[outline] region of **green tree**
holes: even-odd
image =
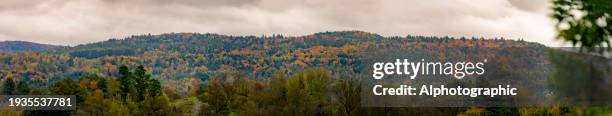
[[[114,100],[112,100],[110,104],[112,104],[111,105],[108,111],[110,115],[117,116],[128,116],[135,111],[130,110],[130,108],[125,105],[123,101],[119,100],[118,101]],[[125,104],[129,105],[131,104],[127,103]]]
[[[117,96],[120,96],[122,92],[121,91],[120,89],[121,85],[119,81],[115,79],[111,78],[106,78],[105,80],[104,78],[107,87],[105,88],[107,88],[105,92],[110,95],[111,98],[116,98],[114,97],[121,98]]]
[[[207,81],[207,85],[204,89],[205,92],[198,97],[202,102],[206,103],[206,105],[203,105],[201,109],[201,113],[205,115],[226,115],[230,113],[230,107],[229,102],[233,101],[233,97],[232,96],[227,94],[228,93],[224,89],[232,86],[224,86],[217,78],[213,78]]]
[[[146,71],[142,65],[139,65],[134,71],[134,75],[136,83],[137,92],[136,101],[140,101],[144,100],[144,98],[148,91],[148,89],[150,86],[150,75],[146,74]]]
[[[271,112],[276,112],[281,111],[284,109],[287,104],[287,86],[286,73],[283,71],[278,71],[274,76],[270,78],[268,83],[269,89],[267,89],[264,97],[266,97],[261,101],[265,101],[266,105],[268,105],[269,109],[268,111]]]
[[[133,78],[133,75],[129,70],[127,66],[121,66],[119,69],[119,73],[120,75],[119,80],[120,86],[119,88],[121,92],[120,93],[123,100],[124,101],[126,101],[129,97],[134,95],[136,94],[135,87],[136,82],[135,81]]]
[[[140,109],[143,116],[163,116],[170,115],[172,114],[168,114],[171,112],[170,103],[169,99],[164,95],[160,95],[162,96],[143,96],[145,97],[143,101],[141,102]]]
[[[157,96],[162,95],[161,92],[162,94],[161,89],[162,91],[162,86],[160,81],[156,79],[150,79],[152,80],[148,80],[150,81],[149,90],[148,92],[150,96]]]
[[[554,4],[553,8],[554,12],[553,16],[557,22],[557,28],[559,32],[558,38],[571,42],[575,46],[580,45],[581,48],[586,48],[590,50],[597,47],[603,48],[606,44],[608,48],[612,46],[610,42],[612,30],[612,1],[608,0],[554,0],[553,3]]]
[[[20,95],[26,95],[30,92],[30,88],[27,83],[26,81],[19,81],[17,84],[16,92],[14,92],[15,94]]]
[[[95,116],[98,115],[111,115],[111,113],[109,111],[112,104],[111,105],[111,100],[102,98],[100,97],[91,96],[86,98],[85,101],[81,102],[84,104],[80,107],[78,114],[81,115]],[[93,91],[96,92],[101,92],[101,90],[96,90],[98,91]]]
[[[347,115],[349,116],[354,115],[358,115],[360,110],[361,90],[361,83],[357,81],[349,79],[345,79],[347,80],[338,80],[337,83],[336,89],[334,92],[336,95],[336,100],[334,100],[336,107],[337,111],[333,111],[338,113],[336,114],[338,115]]]
[[[54,95],[76,95],[77,99],[77,101],[84,101],[85,96],[86,96],[82,88],[74,81],[68,78],[65,78],[57,82],[52,86],[51,91]]]
[[[84,101],[86,97],[87,96],[82,88],[74,81],[68,78],[65,78],[57,82],[51,87],[51,91],[53,95],[76,95],[76,101]],[[33,115],[68,115],[73,114],[74,111],[45,111],[38,110],[34,111],[29,111],[24,114]],[[81,103],[77,102],[76,103],[78,103],[75,105],[80,106]]]
[[[3,95],[13,95],[15,90],[15,84],[12,78],[7,78],[4,83],[3,86]]]
[[[311,115],[325,115],[325,109],[329,104],[326,98],[328,90],[328,84],[329,78],[327,73],[321,70],[307,70],[309,71],[299,73],[289,78],[287,82],[287,97],[289,105],[289,112],[295,113],[292,115],[298,115],[302,114]]]
[[[131,72],[127,66],[122,66],[119,68],[120,78],[119,78],[121,94],[125,102],[125,98],[130,97],[137,102],[143,101],[146,96],[157,96],[162,95],[162,86],[160,81],[156,79],[152,79],[150,74],[146,74],[146,69],[141,65],[132,71]]]

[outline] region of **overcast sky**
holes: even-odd
[[[292,0],[179,0],[175,1],[165,0],[0,0],[0,40],[17,40],[64,45],[75,45],[106,40],[110,38],[122,38],[137,34],[157,34],[173,32],[207,32],[236,35],[246,35],[279,34],[299,36],[325,31],[358,30],[376,33],[386,36],[425,35],[440,36],[463,36],[519,38],[552,46],[559,46],[562,42],[554,40],[555,34],[554,23],[550,16],[550,1],[546,0]]]

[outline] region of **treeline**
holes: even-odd
[[[80,77],[76,80],[65,78],[53,84],[49,88],[25,89],[21,88],[30,88],[25,84],[15,84],[23,81],[16,82],[7,78],[2,84],[3,95],[77,95],[77,109],[72,111],[28,110],[20,111],[0,110],[5,115],[102,115],[126,115],[149,116],[184,115],[192,115],[196,114],[205,116],[214,115],[268,115],[272,114],[281,115],[345,115],[416,114],[424,113],[441,114],[459,114],[466,108],[440,108],[407,110],[403,108],[366,108],[360,106],[360,80],[331,77],[327,70],[321,69],[299,72],[292,76],[288,76],[285,72],[280,71],[273,76],[264,80],[256,80],[237,75],[213,78],[207,81],[193,97],[182,97],[174,95],[173,91],[162,88],[158,80],[151,77],[142,65],[132,70],[125,66],[119,68],[120,77],[104,77],[97,74],[90,74]]]
[[[3,95],[76,95],[77,110],[61,111],[28,110],[20,111],[1,111],[8,115],[76,115],[114,115],[118,116],[123,115],[158,116],[175,115],[192,115],[191,108],[184,108],[194,104],[194,100],[189,98],[179,99],[170,99],[164,92],[160,81],[151,77],[147,72],[143,66],[139,66],[132,70],[125,66],[121,66],[119,72],[121,74],[119,78],[107,77],[103,77],[97,74],[90,74],[81,77],[77,80],[73,80],[69,78],[65,78],[53,84],[47,88],[41,88],[31,89],[22,81],[15,82],[10,78],[5,80],[2,85]]]
[[[500,58],[495,59],[509,59],[508,55],[519,54],[526,54],[523,56],[533,56],[542,53],[544,46],[540,44],[506,39],[463,38],[418,36],[392,37],[383,37],[376,34],[359,31],[340,31],[338,32],[324,32],[306,36],[286,37],[281,35],[263,36],[233,36],[214,34],[184,33],[175,33],[156,35],[143,35],[131,36],[124,39],[116,39],[71,47],[40,52],[34,52],[0,53],[0,78],[5,79],[10,76],[13,80],[24,81],[33,88],[46,87],[66,77],[73,79],[92,73],[107,77],[116,77],[120,75],[118,70],[121,65],[142,65],[148,68],[151,74],[167,84],[169,89],[178,91],[181,96],[193,95],[202,83],[210,78],[238,74],[260,80],[273,76],[276,71],[284,71],[289,74],[294,74],[303,69],[315,67],[324,67],[332,72],[342,72],[346,75],[358,74],[367,71],[367,63],[373,61],[365,57],[370,57],[372,53],[391,53],[385,50],[395,49],[431,59],[450,60],[458,59],[462,57],[447,57],[451,56],[461,56],[461,54],[479,54],[476,56],[487,56],[491,54],[497,54]],[[507,48],[519,47],[530,48],[528,52],[501,52]],[[518,64],[533,65],[528,61],[540,61],[538,60],[521,60]],[[496,49],[488,52],[474,53],[478,51],[484,51],[492,48]],[[377,56],[388,56],[383,54]]]
[[[343,78],[331,75],[327,69],[311,69],[291,75],[281,71],[270,77],[263,80],[258,80],[239,75],[231,75],[212,78],[206,81],[194,95],[187,97],[177,96],[175,92],[163,87],[157,79],[152,78],[144,66],[138,66],[132,70],[125,66],[120,66],[119,77],[104,77],[97,74],[89,74],[76,80],[66,78],[59,81],[47,88],[28,89],[27,84],[18,84],[22,81],[15,82],[11,79],[6,79],[2,84],[2,90],[5,95],[77,95],[77,109],[72,111],[0,111],[5,115],[137,115],[141,116],[184,115],[203,115],[207,116],[224,115],[333,115],[342,116],[365,115],[492,115],[496,114],[513,115],[565,115],[588,114],[593,111],[608,111],[604,108],[590,107],[586,109],[578,107],[546,107],[486,108],[474,107],[468,108],[464,107],[446,108],[388,108],[365,107],[361,106],[361,81],[356,78]]]
[[[578,107],[513,107],[509,108],[495,107],[427,107],[365,107],[361,105],[361,84],[360,79],[354,78],[346,78],[332,77],[328,71],[324,69],[311,69],[303,72],[299,72],[291,76],[286,76],[287,74],[281,71],[269,78],[260,81],[242,77],[215,78],[208,81],[201,91],[198,92],[198,98],[202,103],[200,114],[210,116],[235,115],[295,115],[299,116],[320,115],[346,116],[367,115],[462,115],[466,116],[481,115],[578,115],[590,114],[585,112],[594,109],[589,110]]]
[[[155,35],[141,35],[66,48],[39,52],[0,53],[0,77],[4,85],[12,85],[4,92],[14,94],[78,94],[83,103],[73,114],[138,115],[159,111],[185,115],[197,113],[211,115],[253,114],[318,115],[356,115],[363,114],[374,115],[405,114],[409,115],[434,114],[444,115],[471,112],[519,113],[521,108],[364,108],[359,106],[359,80],[355,80],[356,75],[367,73],[372,61],[393,58],[417,57],[434,60],[446,61],[465,60],[465,54],[473,54],[468,58],[483,59],[499,59],[491,62],[493,66],[510,69],[512,67],[516,74],[537,76],[541,73],[547,73],[543,55],[544,46],[540,44],[504,39],[461,38],[413,36],[399,37],[383,37],[379,35],[360,31],[346,31],[342,32],[328,32],[296,37],[285,37],[281,35],[265,36],[231,36],[214,34],[178,33]],[[325,66],[325,70],[301,71]],[[523,73],[526,71],[539,72],[535,74]],[[411,53],[409,54],[387,54],[389,53]],[[24,92],[23,88],[29,88],[29,92]],[[25,111],[21,114],[27,114],[32,111]],[[537,85],[530,83],[526,83],[522,85]],[[63,92],[58,90],[71,90]]]
[[[23,41],[0,41],[0,52],[13,52],[32,51],[41,51],[49,49],[62,48],[64,48],[64,46],[58,46],[45,44],[41,44]]]

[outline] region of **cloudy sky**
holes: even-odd
[[[156,34],[174,32],[207,32],[236,35],[246,35],[279,34],[299,36],[324,31],[353,30],[361,30],[380,34],[384,36],[427,35],[440,36],[463,36],[519,38],[523,38],[528,41],[538,42],[550,46],[560,46],[562,42],[554,40],[555,34],[554,23],[550,16],[550,2],[546,0],[332,0],[178,0],[174,1],[166,0],[0,0],[0,40],[18,40],[63,45],[75,45],[105,40],[111,38],[123,38],[130,35],[151,33]]]

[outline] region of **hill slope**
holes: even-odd
[[[385,37],[375,34],[359,31],[342,31],[338,32],[323,32],[305,36],[285,37],[281,35],[265,36],[234,36],[214,34],[184,33],[173,33],[157,35],[141,35],[133,36],[123,39],[116,39],[61,49],[55,49],[39,53],[25,52],[0,54],[0,73],[4,75],[11,73],[13,77],[19,77],[24,80],[31,80],[29,84],[38,85],[46,85],[63,78],[78,78],[87,74],[97,74],[107,77],[118,77],[118,66],[125,65],[132,67],[144,65],[153,77],[163,80],[165,85],[171,89],[186,92],[198,87],[210,78],[227,78],[246,77],[256,79],[264,79],[271,76],[278,71],[284,71],[288,74],[311,68],[324,68],[331,71],[335,77],[356,78],[371,73],[371,63],[382,61],[392,61],[396,58],[426,59],[430,60],[451,61],[485,58],[502,60],[491,61],[496,67],[511,68],[517,73],[528,71],[540,73],[547,73],[543,55],[545,46],[540,44],[521,41],[494,39],[472,38],[431,37],[421,36]],[[533,76],[547,77],[541,75],[529,74]]]
[[[0,43],[0,52],[12,52],[31,51],[41,51],[54,48],[58,48],[62,46],[49,45],[47,44],[40,44],[31,42],[21,41],[3,41],[1,42]]]

